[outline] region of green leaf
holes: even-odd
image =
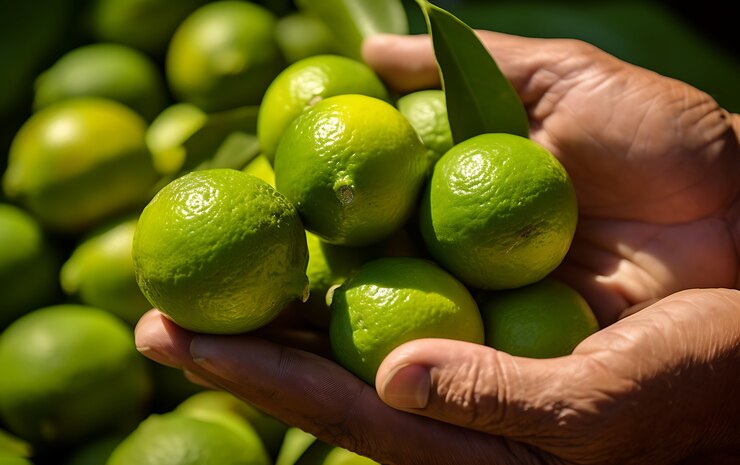
[[[186,154],[186,158],[182,170],[189,171],[208,163],[220,149],[230,135],[235,132],[247,133],[252,134],[256,133],[256,123],[258,111],[258,106],[246,106],[230,110],[208,114],[205,123],[186,140],[183,144]],[[217,167],[232,167],[229,165]]]
[[[433,42],[447,103],[449,121],[455,144],[483,133],[508,133],[528,137],[528,119],[526,111],[516,91],[500,70],[494,59],[471,28],[448,12],[424,0],[416,0],[424,13]]]
[[[328,27],[335,37],[337,46],[341,54],[361,61],[361,49],[362,41],[367,37],[376,33],[408,34],[408,23],[403,5],[400,0],[297,0],[296,3],[301,10],[319,17]]]

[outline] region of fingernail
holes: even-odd
[[[169,360],[170,359],[150,346],[142,345],[140,346],[136,346],[136,350],[141,354],[151,360],[160,364],[171,367],[176,368],[178,367]]]
[[[395,369],[389,376],[381,388],[381,398],[389,405],[397,408],[408,409],[422,409],[426,407],[428,403],[431,384],[428,368],[420,365],[404,365]]]

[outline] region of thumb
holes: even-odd
[[[420,339],[402,345],[389,354],[378,369],[376,384],[380,398],[392,407],[460,426],[524,441],[535,436],[554,435],[563,415],[575,406],[569,404],[578,399],[588,397],[579,393],[579,379],[584,379],[584,357],[572,356],[544,360],[515,357],[482,345],[443,339]],[[588,376],[595,376],[592,370]]]

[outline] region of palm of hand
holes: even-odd
[[[686,85],[641,69],[629,67],[609,56],[587,51],[559,61],[555,69],[530,74],[523,95],[529,110],[532,126],[531,137],[551,150],[561,161],[571,175],[578,194],[581,218],[572,248],[557,275],[578,289],[592,304],[603,324],[612,323],[628,307],[684,289],[708,287],[734,287],[738,262],[730,225],[730,209],[740,198],[740,161],[736,156],[738,145],[727,114],[707,95]]]

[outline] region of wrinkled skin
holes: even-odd
[[[389,464],[593,464],[740,463],[740,290],[740,116],[723,111],[709,96],[687,85],[622,62],[578,41],[526,39],[481,31],[481,37],[519,93],[529,112],[532,139],[550,149],[563,163],[575,183],[581,215],[574,244],[556,276],[577,288],[591,304],[604,328],[581,343],[570,356],[547,360],[522,359],[476,344],[430,339],[409,342],[394,350],[381,365],[374,390],[319,353],[325,353],[325,340],[287,326],[267,328],[249,336],[199,336],[180,329],[153,310],[143,317],[137,328],[137,345],[149,358],[184,369],[195,382],[231,391],[273,415],[329,441]],[[393,89],[402,92],[439,85],[430,43],[424,36],[402,38],[382,36],[365,42],[364,56]]]

